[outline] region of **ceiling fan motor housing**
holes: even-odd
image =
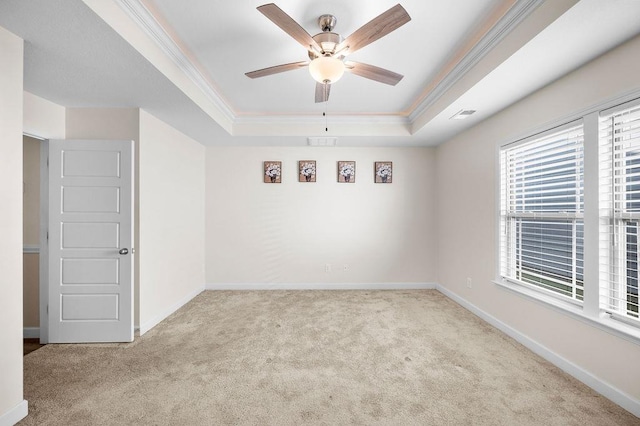
[[[332,56],[336,51],[336,47],[344,40],[339,34],[332,32],[328,31],[317,34],[312,37],[320,46],[322,48],[322,52],[316,52],[313,50],[309,50],[309,58],[312,60],[320,56]]]

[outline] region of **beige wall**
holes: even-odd
[[[436,282],[434,213],[435,169],[433,148],[358,148],[208,147],[206,186],[207,193],[206,266],[208,284],[261,284],[278,283],[295,284],[318,283],[415,283]],[[283,182],[279,184],[263,184],[262,163],[266,160],[280,160],[283,165]],[[297,160],[317,160],[317,183],[298,183]],[[393,161],[393,184],[374,184],[373,161]],[[349,184],[336,182],[338,160],[356,160],[356,184]],[[331,273],[325,272],[325,264],[331,264]]]
[[[205,148],[201,145],[144,111],[140,111],[140,155],[139,159],[140,179],[140,239],[138,252],[140,276],[140,330],[144,333],[182,304],[204,289],[204,189],[205,175],[204,166]]]
[[[0,201],[0,272],[0,287],[2,294],[0,301],[0,420],[5,416],[15,415],[19,405],[23,403],[22,312],[22,185],[23,67],[23,41],[17,37],[0,27]]]
[[[136,108],[66,108],[66,139],[93,139],[138,140],[139,116],[139,110]]]
[[[24,109],[23,114],[24,125],[23,129],[24,133],[48,139],[64,139],[66,131],[65,124],[66,111],[64,107],[27,92],[23,92]]]
[[[445,287],[516,330],[619,390],[640,401],[640,345],[619,338],[549,308],[514,294],[492,283],[496,275],[496,232],[497,150],[499,145],[552,121],[568,116],[624,93],[640,89],[640,36],[539,91],[441,146],[437,150],[437,176],[438,186],[437,205],[439,282]],[[473,289],[466,288],[466,277],[473,279]]]
[[[41,141],[24,135],[23,140],[23,243],[26,245],[39,245],[40,211],[40,155]]]
[[[39,295],[40,291],[39,286],[39,253],[23,253],[23,327],[28,328],[40,328],[39,299]]]
[[[29,246],[39,246],[40,214],[40,155],[41,141],[25,136],[23,142],[23,244]],[[23,253],[23,298],[24,302],[23,315],[24,327],[39,327],[39,253]]]

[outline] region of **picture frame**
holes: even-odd
[[[378,162],[374,162],[374,183],[392,183],[393,173],[393,163],[390,161],[382,161]]]
[[[282,161],[263,161],[263,179],[264,183],[282,183]]]
[[[337,182],[342,183],[355,183],[356,177],[356,161],[337,161]]]
[[[307,183],[316,182],[316,160],[298,160],[298,172],[299,182],[303,182]]]

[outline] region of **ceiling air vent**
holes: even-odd
[[[338,138],[336,137],[308,137],[308,145],[313,146],[336,146]]]
[[[461,110],[451,117],[450,118],[450,119],[461,120],[466,118],[470,116],[476,112],[476,110]]]

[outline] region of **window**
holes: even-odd
[[[501,200],[500,217],[501,221],[500,252],[501,274],[503,278],[525,285],[533,286],[544,291],[578,302],[583,301],[584,237],[584,138],[582,123],[574,123],[522,142],[508,145],[501,150]]]
[[[546,303],[610,331],[640,341],[639,274],[640,256],[640,98],[609,109],[593,108],[579,119],[524,139],[502,146],[500,150],[500,171],[499,284]]]
[[[600,185],[600,230],[601,250],[600,305],[601,309],[624,318],[638,318],[638,268],[639,264],[638,241],[638,233],[640,218],[640,105],[600,115],[600,158],[601,162]]]

